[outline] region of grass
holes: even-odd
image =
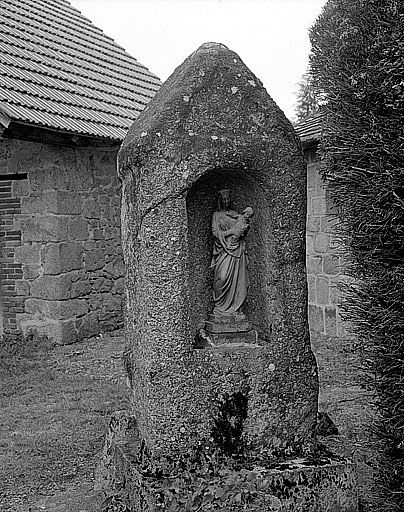
[[[369,512],[377,511],[375,489],[378,467],[376,452],[377,446],[371,430],[377,413],[372,407],[373,395],[372,391],[365,391],[360,385],[362,369],[359,356],[352,341],[324,336],[318,336],[314,340],[314,348],[319,367],[320,388],[319,405],[319,410],[327,412],[339,430],[339,435],[325,437],[320,440],[333,452],[356,462],[358,479],[359,495],[362,510]]]
[[[112,411],[127,408],[127,392],[121,358],[123,343],[123,336],[104,336],[98,339],[63,347],[50,345],[44,340],[31,338],[24,344],[5,344],[0,347],[0,405],[2,412],[0,419],[0,510],[18,512],[99,512],[102,496],[93,491],[94,471],[98,463],[98,454],[102,447],[109,417]],[[361,496],[365,504],[371,493],[373,455],[366,426],[371,423],[373,413],[369,406],[370,397],[358,386],[358,359],[348,341],[324,337],[313,339],[320,370],[320,410],[327,412],[340,430],[340,435],[321,439],[332,451],[351,458],[358,463]]]
[[[0,375],[0,405],[2,412],[0,419],[0,429],[2,433],[0,444],[0,510],[18,512],[43,510],[85,512],[94,510],[98,499],[92,488],[98,453],[102,446],[108,419],[112,411],[126,407],[126,390],[121,360],[123,345],[122,337],[107,337],[64,347],[52,347],[45,340],[29,339],[24,346],[6,345],[1,346]]]

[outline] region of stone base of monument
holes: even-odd
[[[195,475],[196,489],[190,483],[182,488],[180,474],[173,478],[160,478],[159,482],[143,473],[139,461],[142,445],[134,419],[125,411],[119,411],[112,416],[104,449],[102,463],[98,471],[96,482],[97,489],[105,492],[107,496],[118,494],[132,512],[156,512],[162,510],[211,510],[278,512],[358,512],[357,483],[355,465],[347,460],[324,457],[313,461],[302,459],[292,459],[272,464],[256,464],[252,467],[222,470],[206,479],[206,490],[202,482],[206,475]]]
[[[196,337],[195,344],[195,348],[200,348],[217,347],[231,345],[256,345],[258,342],[258,334],[251,323],[244,316],[241,318],[235,315],[218,318],[214,315],[209,315],[208,319],[205,323],[203,327],[199,328]]]

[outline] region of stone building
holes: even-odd
[[[119,146],[128,128],[160,86],[159,79],[84,17],[65,0],[10,0],[0,3],[0,269],[1,273],[0,336],[7,338],[34,329],[51,337],[58,343],[67,343],[120,327],[122,322],[123,263],[120,244],[120,186],[116,173],[116,157]]]
[[[343,278],[341,274],[342,261],[339,252],[335,226],[336,220],[335,211],[327,190],[322,181],[317,151],[325,121],[324,116],[321,112],[311,115],[298,125],[296,129],[301,139],[307,163],[307,233],[306,237],[307,249],[307,270],[309,301],[309,320],[311,332],[333,336],[346,336],[346,324],[341,319],[339,309],[339,293],[338,285]]]
[[[0,336],[10,337],[33,329],[48,335],[60,343],[67,343],[122,326],[122,295],[124,271],[120,245],[120,187],[116,174],[116,154],[128,128],[160,86],[159,79],[84,17],[65,0],[32,1],[28,0],[10,0],[0,4],[0,228]],[[298,127],[308,164],[307,266],[308,270],[310,327],[313,332],[341,336],[345,328],[339,317],[337,287],[340,261],[335,250],[331,206],[319,174],[316,153],[321,131],[321,116],[315,114]]]

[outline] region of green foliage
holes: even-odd
[[[316,93],[315,89],[313,85],[313,79],[310,73],[306,71],[298,83],[297,99],[295,111],[296,115],[296,122],[299,122],[306,118],[310,114],[316,112],[319,108],[321,102],[319,98]]]
[[[378,434],[386,446],[384,462],[386,466],[381,473],[383,491],[380,496],[383,511],[404,511],[404,216],[404,2],[397,0],[329,0],[311,31],[312,46],[311,69],[316,93],[325,99],[324,111],[327,121],[327,130],[321,145],[321,155],[325,179],[340,216],[340,231],[349,253],[350,263],[345,271],[356,279],[349,288],[345,305],[346,315],[353,323],[368,371],[369,383],[377,390],[377,405],[382,417]]]
[[[144,465],[142,473],[143,481],[148,490],[148,501],[154,509],[170,512],[187,512],[208,511],[223,512],[260,511],[264,510],[277,512],[282,509],[280,497],[288,493],[287,485],[272,477],[270,469],[290,469],[283,454],[278,458],[273,458],[273,452],[269,454],[263,449],[252,451],[247,453],[230,456],[216,449],[212,445],[191,454],[179,455],[174,461],[163,457]],[[306,462],[314,466],[330,463],[329,454],[323,447],[316,446],[316,453],[307,454]],[[288,486],[297,485],[289,481]]]
[[[216,454],[205,459],[205,464],[190,466],[179,474],[171,478],[149,480],[149,489],[153,495],[157,497],[156,505],[159,509],[172,512],[188,511],[189,512],[201,510],[208,511],[243,511],[249,504],[249,510],[262,510],[263,500],[268,507],[272,501],[274,506],[273,511],[277,510],[277,498],[271,495],[271,484],[269,480],[264,478],[259,478],[261,474],[261,468],[257,467],[250,470],[238,466],[237,461],[229,459],[223,459]],[[261,503],[255,502],[261,496]]]

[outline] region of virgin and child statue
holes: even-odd
[[[248,272],[248,259],[245,238],[250,228],[250,220],[254,214],[252,208],[248,207],[241,213],[234,211],[231,207],[230,191],[226,188],[218,192],[218,209],[214,212],[212,220],[212,231],[214,239],[213,255],[211,265],[214,271],[213,290],[214,309],[212,315],[217,322],[243,322],[247,318],[241,309],[246,299],[250,282]]]

